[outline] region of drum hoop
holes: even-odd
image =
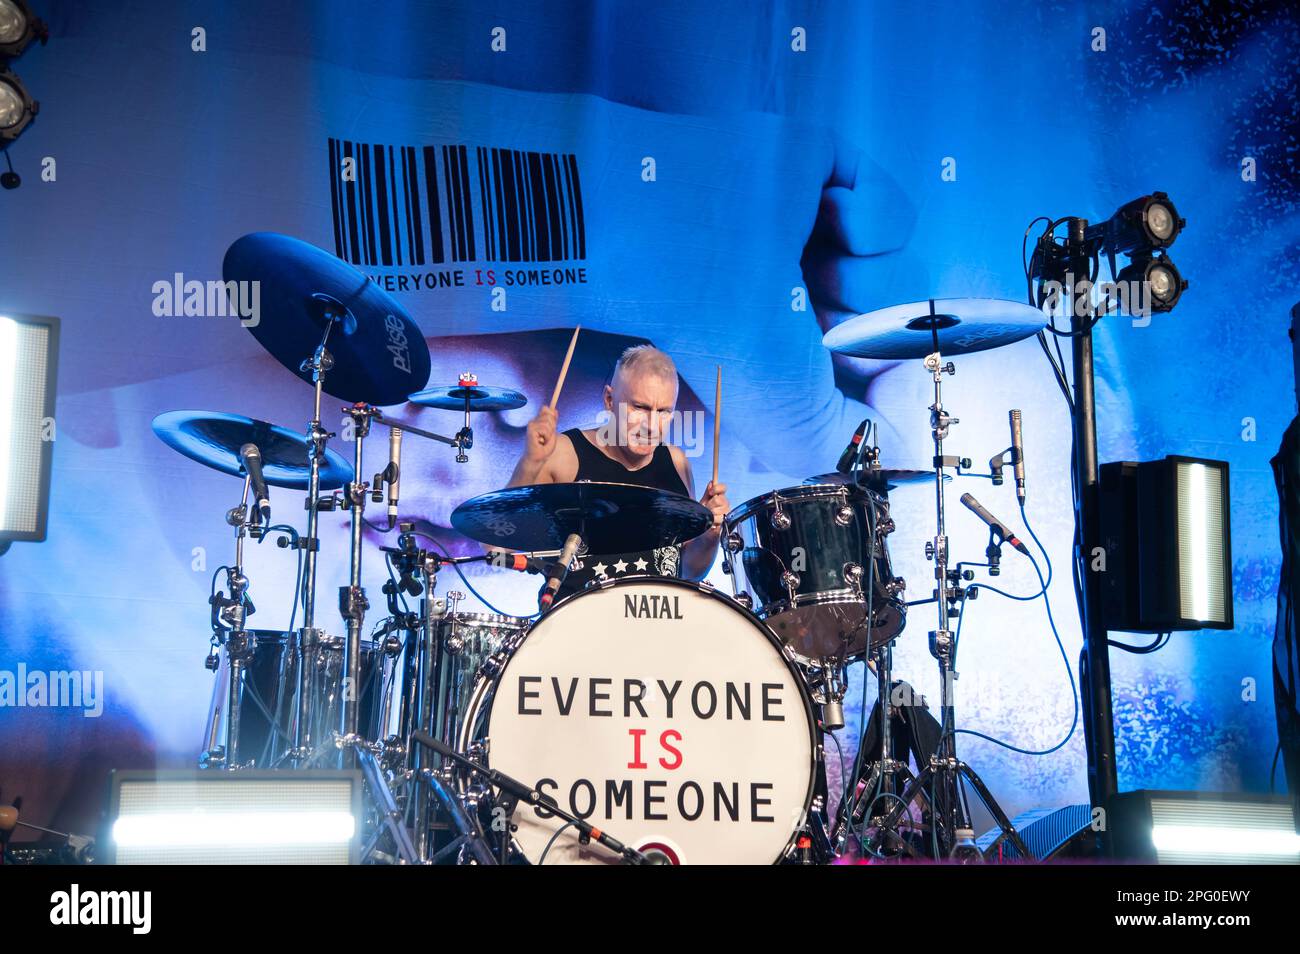
[[[875,491],[865,487],[852,487],[840,484],[807,484],[771,491],[749,499],[727,514],[725,521],[730,527],[750,518],[761,510],[773,507],[779,502],[796,501],[811,499],[834,497],[842,497],[846,502],[854,499],[857,494],[869,495],[875,498],[876,510],[887,504],[887,498]]]
[[[466,752],[472,744],[483,744],[483,765],[491,766],[491,734],[476,735],[476,726],[485,710],[489,721],[497,689],[517,651],[540,622],[552,615],[562,606],[589,594],[631,584],[659,583],[693,589],[711,596],[747,617],[775,649],[794,681],[807,718],[810,753],[807,788],[803,801],[803,818],[806,826],[810,817],[816,788],[816,773],[822,747],[817,735],[818,722],[806,681],[798,668],[800,659],[785,646],[772,630],[757,614],[714,587],[700,582],[650,574],[636,574],[603,581],[566,597],[553,605],[550,611],[530,623],[524,631],[511,638],[498,652],[505,657],[493,674],[481,669],[476,675],[458,744],[459,751]],[[778,864],[790,855],[802,830],[795,828],[785,846],[771,863]],[[513,835],[511,841],[512,849],[527,860]]]

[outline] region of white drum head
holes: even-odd
[[[721,596],[693,584],[656,579],[626,581],[573,596],[539,621],[504,667],[491,704],[488,731],[490,765],[555,798],[559,804],[632,847],[660,849],[682,864],[769,864],[778,860],[805,819],[813,782],[813,723],[806,690],[772,636],[751,616]],[[523,804],[516,810],[517,842],[527,859],[537,864],[561,823]],[[543,863],[610,863],[619,860],[599,844],[580,845],[572,827],[557,837]]]

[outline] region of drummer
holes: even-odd
[[[694,497],[694,481],[690,463],[681,448],[663,442],[678,396],[678,373],[670,356],[648,344],[629,347],[617,361],[611,384],[604,387],[604,407],[610,418],[605,426],[587,430],[573,428],[557,434],[557,411],[546,405],[528,425],[525,449],[513,472],[508,487],[584,480],[642,485]],[[608,554],[591,554],[581,549],[561,589],[561,595],[573,592],[591,583],[632,574],[654,574],[698,580],[707,575],[715,559],[723,518],[730,508],[724,483],[708,482],[700,501],[713,514],[713,526],[680,546],[662,546],[653,550]]]

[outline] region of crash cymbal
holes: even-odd
[[[867,469],[862,472],[862,485],[878,491],[895,489],[899,486],[933,482],[936,473],[931,470],[881,468],[874,471]],[[851,475],[838,472],[831,472],[806,478],[802,483],[809,484],[855,484],[855,478]],[[953,475],[945,474],[945,482],[950,481]]]
[[[701,504],[683,495],[659,489],[620,483],[583,481],[579,482],[522,486],[480,495],[459,505],[451,515],[453,528],[482,543],[517,550],[559,550],[570,533],[580,533],[592,553],[616,553],[646,550],[683,542],[703,533],[712,523],[712,514]]]
[[[410,395],[408,400],[413,403],[432,408],[463,411],[468,396],[470,411],[494,411],[509,410],[525,406],[528,400],[521,392],[506,388],[476,385],[472,386],[440,387],[430,388]]]
[[[227,474],[243,476],[239,450],[246,443],[255,443],[261,454],[266,484],[296,490],[307,490],[309,481],[308,444],[306,437],[278,425],[224,412],[177,410],[158,415],[152,422],[152,429],[162,441],[188,458]],[[353,477],[353,468],[341,455],[327,448],[320,468],[320,486],[324,491],[340,488]]]
[[[323,250],[289,236],[262,231],[243,236],[232,244],[224,257],[223,276],[227,282],[260,282],[258,321],[247,325],[260,344],[284,366],[310,384],[312,372],[301,369],[305,359],[311,358],[330,325],[326,348],[334,360],[323,381],[323,391],[349,402],[363,402],[382,406],[403,403],[407,395],[425,387],[431,367],[427,343],[412,319],[395,300],[351,266]]]
[[[1041,311],[1025,303],[991,298],[954,298],[930,300],[891,306],[855,316],[829,330],[823,337],[823,345],[833,352],[862,358],[885,359],[921,358],[937,350],[944,356],[960,355],[1003,346],[1034,335],[1045,327],[1046,319]]]

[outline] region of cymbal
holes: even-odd
[[[436,387],[416,392],[408,397],[409,402],[432,408],[463,411],[468,396],[471,411],[494,411],[509,410],[525,406],[527,402],[526,396],[518,391],[506,388],[476,385],[472,386]]]
[[[325,251],[298,239],[272,232],[255,232],[239,238],[227,250],[222,267],[225,281],[260,282],[259,321],[247,326],[263,347],[285,367],[310,384],[312,372],[301,369],[304,361],[313,355],[329,327],[326,348],[334,360],[323,381],[323,391],[349,402],[363,402],[382,406],[400,404],[426,384],[431,369],[427,343],[413,320],[393,298],[354,268]]]
[[[823,337],[823,345],[833,352],[858,357],[878,359],[921,358],[937,350],[945,356],[971,353],[1007,345],[1034,335],[1046,326],[1046,318],[1040,310],[1025,303],[991,298],[954,298],[930,300],[891,306],[855,316],[829,330]]]
[[[304,491],[309,485],[308,442],[305,436],[278,425],[233,414],[210,411],[176,410],[157,415],[152,422],[152,429],[163,442],[190,459],[227,474],[242,476],[242,465],[239,455],[240,448],[249,441],[257,446],[262,456],[264,479],[268,485]],[[353,467],[338,453],[327,448],[320,469],[320,487],[326,491],[340,488],[353,477]]]
[[[481,495],[459,505],[450,516],[453,528],[482,543],[518,550],[540,551],[561,549],[569,533],[580,533],[590,552],[600,554],[639,551],[684,542],[704,532],[712,523],[712,514],[701,504],[686,496],[659,489],[620,483],[585,481],[515,487]]]
[[[882,468],[873,472],[866,468],[861,475],[861,485],[877,491],[895,489],[900,486],[934,482],[935,471],[929,470]],[[836,471],[809,477],[804,480],[803,484],[815,484],[852,485],[856,483],[854,476]],[[945,474],[946,483],[952,479],[952,474]]]

